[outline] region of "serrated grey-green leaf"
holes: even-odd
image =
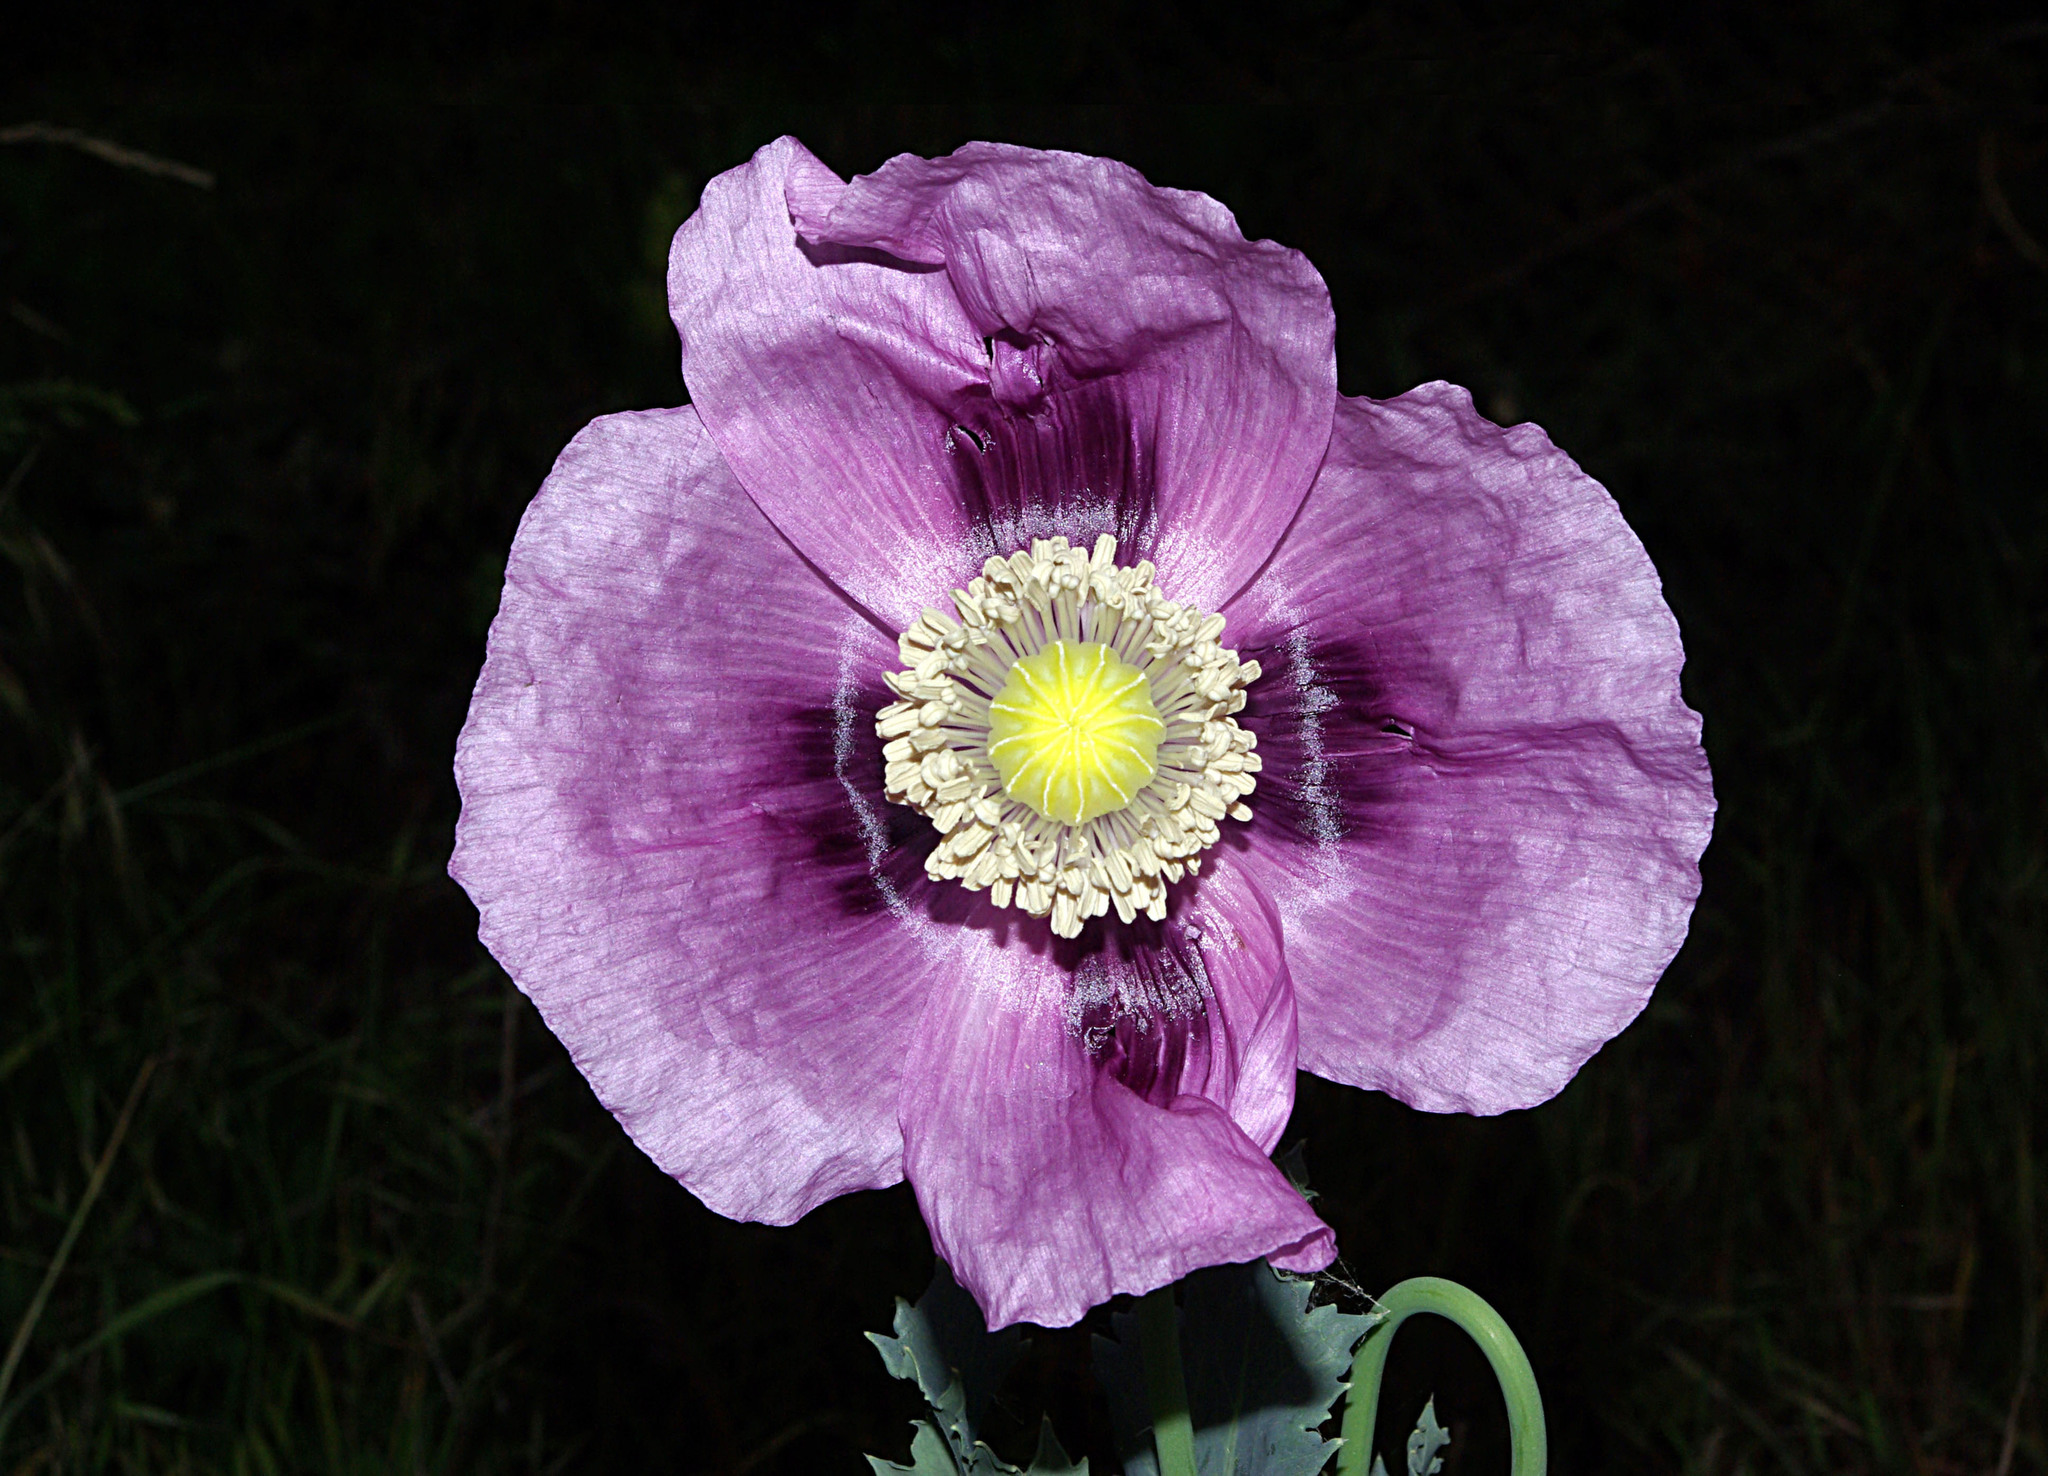
[[[867,1457],[876,1476],[895,1473],[899,1476],[961,1476],[960,1469],[947,1442],[929,1422],[919,1421],[914,1423],[910,1465],[901,1465],[871,1455]]]
[[[980,1437],[980,1421],[1005,1376],[1021,1352],[1021,1333],[1015,1327],[990,1335],[977,1303],[953,1279],[947,1267],[940,1262],[927,1289],[914,1305],[898,1299],[893,1336],[868,1333],[891,1375],[915,1382],[932,1408],[955,1470],[962,1476],[1006,1476],[1017,1469],[1000,1461]]]
[[[1182,1283],[1181,1340],[1199,1476],[1317,1476],[1334,1447],[1318,1433],[1343,1387],[1353,1348],[1378,1317],[1344,1314],[1331,1307],[1308,1308],[1311,1282],[1281,1276],[1260,1262],[1198,1270]],[[1110,1400],[1113,1425],[1127,1476],[1157,1476],[1135,1318],[1122,1313],[1111,1320],[1119,1342],[1099,1338],[1094,1349],[1098,1378]]]
[[[1319,1194],[1311,1187],[1306,1162],[1306,1140],[1298,1140],[1293,1144],[1275,1155],[1274,1161],[1291,1185],[1304,1200],[1313,1202]]]
[[[1057,1438],[1049,1418],[1042,1420],[1037,1452],[1025,1476],[1088,1476],[1088,1462],[1084,1456],[1077,1464],[1067,1455]]]
[[[1440,1452],[1450,1441],[1450,1436],[1438,1423],[1434,1414],[1433,1396],[1427,1401],[1407,1444],[1407,1460],[1409,1476],[1437,1476],[1444,1463]]]

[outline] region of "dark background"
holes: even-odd
[[[1295,1124],[1352,1274],[1368,1290],[1423,1272],[1471,1283],[1519,1328],[1546,1388],[1559,1470],[2011,1472],[2048,1464],[2039,1361],[2048,739],[2042,673],[2048,433],[2048,30],[2023,15],[1844,4],[1718,12],[1602,5],[1155,5],[934,13],[860,2],[831,12],[620,7],[593,33],[542,6],[389,18],[358,8],[276,10],[258,21],[100,9],[10,36],[2,127],[41,121],[189,166],[185,174],[31,131],[0,148],[0,1338],[24,1337],[0,1405],[0,1471],[854,1472],[864,1449],[901,1457],[915,1400],[860,1338],[929,1275],[930,1249],[907,1190],[850,1197],[783,1231],[721,1222],[636,1155],[474,938],[474,911],[443,874],[457,804],[448,766],[515,522],[563,442],[592,415],[683,398],[661,284],[664,246],[708,177],[790,130],[844,174],[983,137],[1116,155],[1311,256],[1335,295],[1342,389],[1382,397],[1439,376],[1468,384],[1496,420],[1535,419],[1614,492],[1666,579],[1723,804],[1692,936],[1646,1015],[1547,1107],[1494,1120],[1440,1119],[1304,1078]],[[1475,1353],[1418,1328],[1396,1354],[1385,1446],[1435,1387],[1456,1473],[1504,1470],[1499,1411]],[[1086,1390],[1086,1331],[1044,1336],[1007,1393],[1006,1441],[1050,1406],[1071,1443],[1104,1450]]]

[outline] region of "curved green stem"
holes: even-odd
[[[1180,1352],[1178,1318],[1171,1284],[1144,1295],[1137,1307],[1142,1357],[1160,1476],[1197,1476],[1191,1424]]]
[[[1547,1443],[1545,1419],[1534,1373],[1520,1344],[1498,1313],[1475,1293],[1456,1283],[1433,1276],[1404,1280],[1378,1299],[1385,1319],[1368,1334],[1356,1353],[1341,1429],[1342,1443],[1337,1462],[1337,1476],[1367,1476],[1382,1379],[1392,1336],[1407,1318],[1421,1311],[1445,1317],[1464,1329],[1483,1350],[1500,1384],[1506,1402],[1510,1427],[1513,1476],[1546,1476]]]

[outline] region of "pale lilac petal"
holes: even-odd
[[[1312,478],[1327,441],[1335,388],[1332,316],[1323,282],[1300,254],[1243,238],[1227,210],[1202,195],[1155,189],[1125,165],[1079,156],[976,144],[937,162],[903,157],[847,186],[787,138],[715,181],[671,252],[670,293],[693,399],[746,488],[810,559],[884,620],[905,623],[988,556],[1058,532],[1080,543],[1112,531],[1129,559],[1151,557],[1175,597],[1212,607],[1241,585],[1270,553]]]
[[[857,601],[899,630],[976,570],[986,536],[956,495],[945,442],[953,421],[945,406],[986,386],[986,353],[941,273],[841,258],[825,266],[798,241],[786,196],[845,187],[792,138],[764,146],[748,164],[716,177],[673,241],[669,267],[669,304],[682,341],[683,370],[694,404],[741,483],[793,543]]]
[[[1334,1238],[1266,1156],[1291,1110],[1296,1042],[1293,1003],[1273,910],[1226,858],[1219,858],[1163,925],[1086,930],[1076,945],[1053,945],[1043,923],[992,922],[1014,939],[995,970],[962,974],[934,990],[904,1066],[905,1165],[940,1254],[980,1303],[992,1328],[1023,1320],[1063,1327],[1114,1294],[1147,1292],[1201,1266],[1266,1257],[1287,1270],[1319,1270],[1334,1257]]]
[[[888,907],[889,836],[872,727],[877,673],[894,660],[893,644],[793,552],[734,482],[691,408],[601,418],[571,443],[522,522],[456,763],[463,804],[452,871],[480,907],[482,936],[640,1147],[714,1209],[730,1217],[787,1223],[825,1198],[901,1178],[896,1073],[932,980],[975,965],[986,943],[954,933],[921,944]]]
[[[1341,401],[1328,461],[1274,562],[1228,611],[1231,642],[1266,668],[1242,721],[1257,732],[1266,768],[1240,839],[1246,864],[1280,906],[1301,1020],[1302,1064],[1320,1076],[1385,1091],[1426,1110],[1493,1113],[1546,1100],[1637,1014],[1685,936],[1715,806],[1697,718],[1680,696],[1680,637],[1648,558],[1607,494],[1531,424],[1504,431],[1477,415],[1465,390],[1435,383],[1388,402]]]

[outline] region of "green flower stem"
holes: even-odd
[[[1160,1476],[1197,1476],[1190,1416],[1181,1359],[1177,1310],[1171,1284],[1142,1296],[1137,1308],[1143,1364]]]
[[[1511,1430],[1512,1476],[1546,1476],[1547,1440],[1543,1409],[1534,1374],[1520,1343],[1497,1312],[1475,1293],[1456,1283],[1432,1276],[1404,1280],[1377,1300],[1386,1318],[1367,1335],[1356,1353],[1341,1431],[1343,1443],[1337,1460],[1337,1476],[1366,1476],[1371,1461],[1373,1436],[1384,1368],[1394,1333],[1408,1317],[1422,1311],[1453,1320],[1477,1342],[1494,1370],[1505,1397]]]

